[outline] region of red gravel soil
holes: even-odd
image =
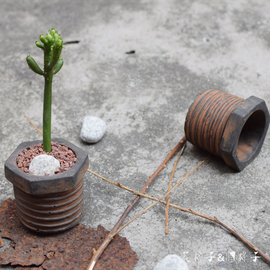
[[[26,173],[29,173],[29,167],[32,160],[35,157],[42,154],[47,154],[52,156],[58,160],[59,160],[60,164],[60,169],[55,171],[55,175],[56,174],[66,171],[72,167],[76,162],[77,158],[75,154],[71,149],[64,145],[61,145],[55,142],[51,142],[51,150],[53,150],[49,153],[46,153],[43,149],[43,145],[40,143],[36,145],[33,145],[19,153],[18,157],[17,158],[17,164],[20,170]]]

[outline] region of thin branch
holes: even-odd
[[[76,44],[80,42],[79,40],[74,40],[70,41],[67,41],[63,43],[63,45],[74,44]]]
[[[139,217],[147,212],[147,211],[158,203],[162,201],[161,200],[168,196],[173,190],[181,184],[182,184],[182,182],[199,168],[209,157],[210,156],[208,156],[194,169],[190,172],[185,175],[185,177],[184,177],[171,189],[163,196],[151,205],[146,208],[141,212],[137,214],[137,215],[124,225],[115,232],[111,237],[113,237],[126,227],[135,220]]]
[[[88,173],[89,172],[109,183],[119,187],[128,191],[136,195],[140,197],[144,197],[161,203],[167,206],[168,205],[174,208],[184,212],[190,213],[216,223],[223,227],[241,241],[260,255],[266,262],[270,263],[270,257],[268,256],[241,235],[233,228],[228,227],[228,226],[215,216],[213,217],[202,214],[195,211],[191,209],[189,209],[169,203],[155,197],[144,194],[144,192],[138,192],[131,189],[119,183],[115,183],[107,179],[88,169]],[[160,172],[164,167],[169,160],[177,151],[181,147],[186,144],[186,140],[185,135],[175,148],[171,151],[152,177]],[[96,261],[93,261],[94,257],[93,257],[87,269],[87,270],[91,270],[94,268]],[[37,131],[42,135],[43,135],[39,128],[38,128],[30,121],[28,117],[24,116]],[[99,258],[103,251],[109,243],[104,247],[101,253],[96,260]],[[94,256],[98,251],[93,252]],[[152,178],[150,177],[147,182]],[[111,241],[113,237],[110,237]],[[160,169],[158,173],[156,172]],[[170,194],[172,190],[168,193]]]
[[[181,150],[177,159],[174,163],[173,171],[172,171],[168,186],[168,192],[170,191],[171,187],[172,180],[174,176],[177,165],[185,149],[186,145],[187,144],[185,144],[182,150]],[[165,234],[168,234],[169,226],[169,207],[170,197],[170,193],[167,197],[167,203],[165,209]]]
[[[254,245],[251,243],[241,235],[233,228],[228,227],[228,226],[216,217],[214,215],[213,219],[214,219],[213,221],[217,223],[223,227],[227,230],[237,238],[239,239],[248,246],[260,255],[263,259],[269,263],[270,263],[270,257],[268,256],[259,249]]]
[[[173,208],[177,209],[181,211],[195,215],[213,222],[218,224],[224,228],[249,247],[259,254],[266,262],[270,263],[270,257],[268,256],[264,253],[258,248],[247,240],[241,235],[233,228],[231,228],[216,217],[215,216],[213,217],[197,212],[192,209],[185,208],[174,204],[169,203],[169,206]],[[135,191],[119,183],[115,183],[89,170],[88,171],[100,178],[112,184],[128,191],[136,195],[150,199],[158,202],[164,204],[162,205],[167,205],[167,202],[159,199],[153,196],[152,196],[142,193]]]
[[[128,205],[126,209],[116,224],[111,231],[107,236],[101,245],[93,256],[87,268],[87,270],[92,270],[94,267],[97,261],[101,255],[113,238],[114,233],[119,229],[128,215],[132,209],[137,203],[141,197],[140,196],[136,196],[132,203]],[[148,188],[157,176],[165,167],[167,163],[175,154],[179,149],[181,149],[186,142],[186,137],[184,136],[181,140],[167,156],[155,172],[147,181],[143,187],[140,192],[145,193],[146,192]]]
[[[40,129],[33,124],[27,116],[24,116],[36,130],[43,136],[43,134]]]

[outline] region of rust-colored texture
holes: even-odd
[[[14,200],[8,199],[1,204],[0,211],[0,229],[2,233],[2,237],[12,240],[10,247],[6,248],[4,252],[0,255],[0,265],[7,265],[9,264],[17,266],[17,270],[29,269],[36,270],[57,270],[86,269],[95,249],[99,247],[109,232],[99,225],[97,230],[86,228],[82,223],[63,233],[48,235],[35,234],[23,226],[20,222],[18,218]],[[126,270],[131,270],[138,259],[136,253],[132,251],[126,238],[116,236],[114,241],[108,247],[99,260],[96,265],[95,270],[117,270],[121,269]]]
[[[77,224],[80,219],[82,215],[83,205],[83,179],[76,188],[65,192],[59,193],[40,195],[31,195],[26,193],[14,186],[14,194],[16,199],[16,203],[17,213],[20,220],[26,227],[35,231],[45,233],[60,232],[68,229],[72,227]]]
[[[245,100],[229,94],[216,90],[208,90],[199,95],[190,107],[186,117],[185,128],[185,134],[188,141],[197,146],[202,148],[215,155],[222,157],[226,164],[235,169],[240,171],[252,161],[257,156],[261,149],[269,124],[269,113],[264,101],[256,97],[252,96]]]
[[[62,161],[63,169],[61,173],[49,176],[38,176],[32,175],[21,170],[22,163],[27,162],[37,154],[39,154],[42,141],[25,142],[20,144],[7,160],[5,163],[5,174],[7,179],[13,184],[18,216],[22,223],[28,228],[37,232],[48,233],[60,232],[75,226],[79,221],[83,211],[83,177],[89,165],[88,154],[83,150],[63,139],[55,138],[52,146],[54,156]],[[66,162],[72,162],[72,165],[67,171]],[[31,153],[25,157],[20,155],[24,152]],[[71,156],[71,160],[67,161],[67,156]]]

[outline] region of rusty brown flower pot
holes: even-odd
[[[37,232],[46,233],[52,233],[64,231],[76,225],[79,221],[82,215],[83,205],[83,177],[88,168],[89,162],[87,153],[83,150],[63,139],[58,138],[51,140],[66,146],[72,150],[76,155],[77,159],[76,163],[67,171],[50,176],[37,176],[31,175],[22,171],[18,168],[16,159],[21,151],[42,142],[43,141],[33,141],[21,143],[8,159],[5,163],[5,176],[13,185],[17,211],[20,221],[28,228]]]
[[[227,165],[238,171],[243,170],[259,153],[263,144],[269,125],[269,113],[266,104],[262,99],[252,96],[245,100],[229,94],[216,90],[207,90],[197,97],[197,98],[190,107],[186,117],[185,126],[185,134],[188,141],[195,145],[204,149],[213,154],[222,158]]]

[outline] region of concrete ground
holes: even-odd
[[[176,0],[100,0],[18,1],[0,0],[0,103],[0,154],[0,203],[13,195],[12,185],[4,178],[4,163],[20,142],[41,139],[40,134],[25,120],[24,115],[30,118],[38,127],[42,128],[42,111],[43,79],[27,68],[25,57],[30,53],[37,61],[42,62],[42,53],[34,44],[40,33],[45,33],[52,27],[58,29],[65,41],[80,40],[78,44],[66,45],[62,56],[65,62],[63,69],[54,79],[53,98],[52,136],[65,138],[89,152],[90,169],[103,176],[139,191],[167,154],[184,135],[184,121],[189,106],[199,93],[208,89],[218,89],[243,98],[254,95],[263,99],[270,105],[270,64],[270,2],[261,0],[222,1]],[[228,167],[222,160],[213,156],[171,194],[171,202],[219,218],[231,227],[236,229],[261,250],[270,255],[269,239],[270,235],[270,190],[269,173],[270,137],[268,133],[258,158],[238,174]],[[177,254],[185,259],[190,269],[246,269],[269,269],[270,265],[260,258],[254,259],[255,253],[219,226],[198,217],[175,210],[170,210],[169,223],[169,234],[165,235],[164,205],[157,205],[122,231],[120,235],[127,237],[133,250],[137,252],[139,259],[133,270],[144,270],[153,269],[157,262],[168,254]],[[100,224],[110,230],[134,196],[88,173],[85,176],[85,207],[82,223],[95,228]],[[86,114],[102,118],[107,124],[107,133],[99,143],[90,145],[83,143],[79,137],[82,120]],[[195,167],[208,155],[189,143],[175,173],[174,184]],[[149,189],[149,194],[159,197],[166,193],[175,156]],[[142,199],[129,216],[131,217],[152,203],[146,199]],[[136,54],[125,54],[134,49]],[[8,266],[0,269],[14,269]]]

